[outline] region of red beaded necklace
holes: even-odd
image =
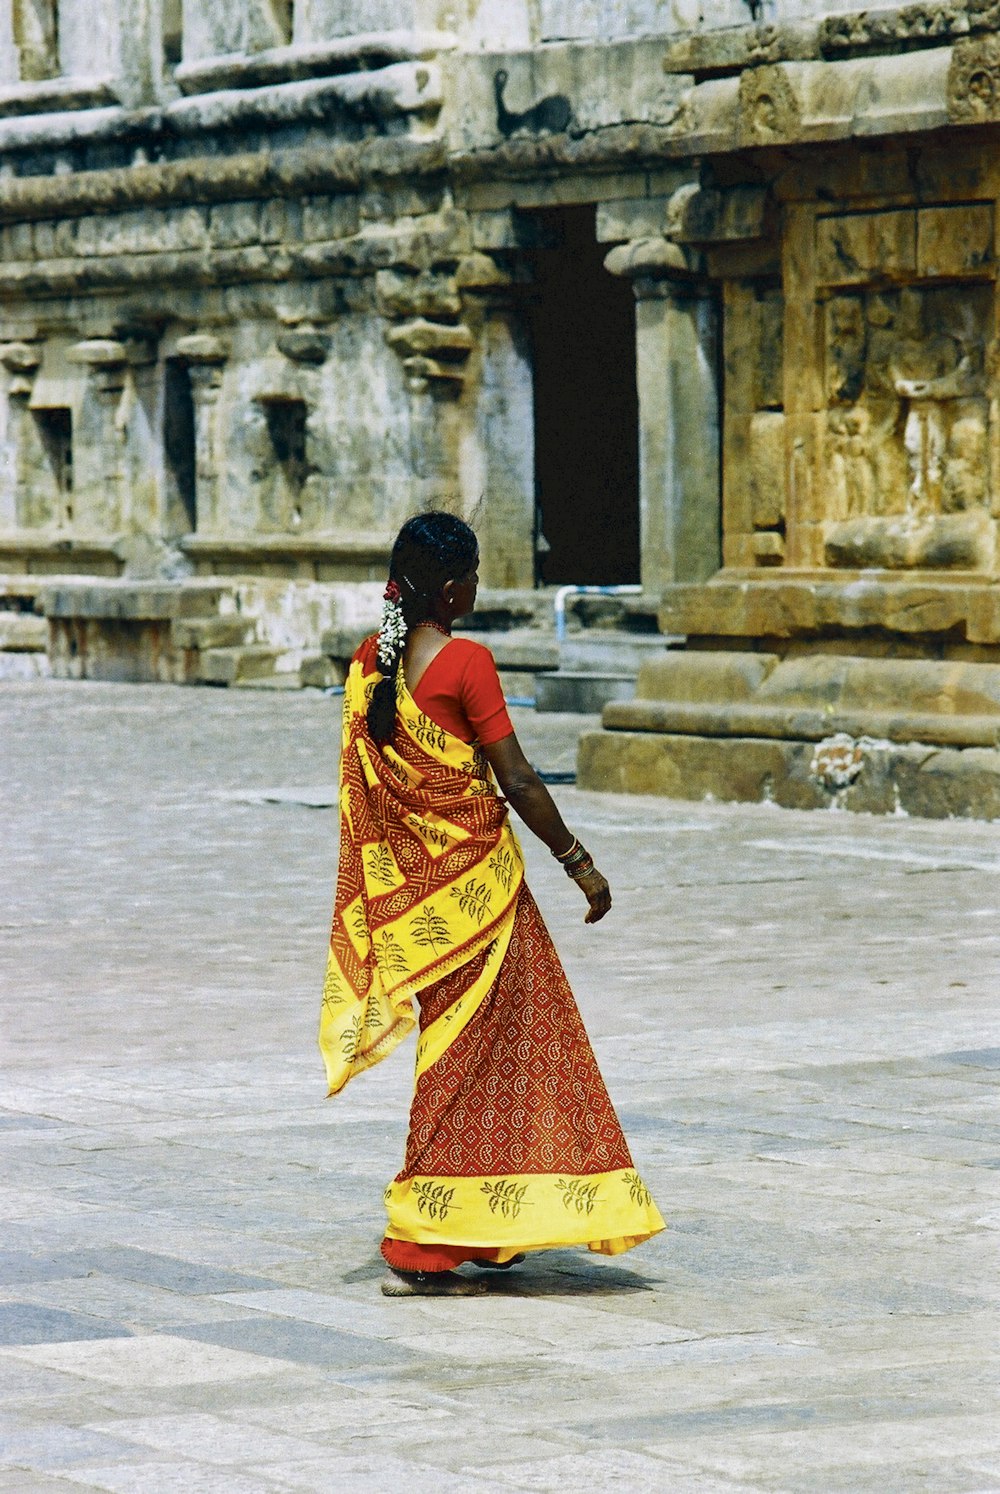
[[[425,619],[415,624],[413,628],[430,628],[435,630],[447,637],[451,637],[451,630],[443,625],[432,619]]]

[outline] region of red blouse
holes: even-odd
[[[476,741],[485,746],[492,745],[513,733],[494,659],[489,649],[483,645],[465,638],[452,638],[431,660],[411,693],[417,706],[435,722],[453,735],[468,743]],[[359,653],[370,649],[374,654],[375,643],[373,639],[366,641]],[[369,667],[375,660],[365,660]]]

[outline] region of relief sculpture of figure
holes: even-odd
[[[972,510],[984,506],[987,487],[987,435],[984,420],[978,414],[970,414],[956,420],[951,428],[943,477],[942,508],[944,512],[956,512]]]
[[[408,520],[393,545],[381,632],[357,649],[347,678],[340,781],[340,863],[319,1033],[331,1094],[389,1054],[419,1021],[415,1086],[404,1166],[384,1192],[388,1222],[381,1250],[390,1271],[381,1288],[387,1296],[475,1294],[484,1290],[484,1278],[469,1279],[454,1268],[510,1269],[530,1251],[572,1244],[612,1256],[647,1240],[665,1225],[631,1158],[558,956],[525,881],[522,854],[508,817],[508,803],[544,843],[587,898],[586,924],[599,922],[612,907],[609,887],[524,756],[509,720],[493,657],[483,645],[451,636],[452,623],[475,607],[479,544],[462,520],[440,511]]]
[[[861,405],[848,410],[830,412],[828,419],[831,445],[830,468],[836,500],[836,512],[839,517],[873,516],[879,512],[878,493],[871,451],[871,419],[868,411]]]
[[[957,337],[941,335],[927,339],[921,345],[904,344],[893,367],[895,393],[908,403],[903,435],[910,478],[909,496],[912,510],[922,514],[938,513],[942,508],[942,483],[948,435],[944,405],[952,400],[965,398],[976,392],[979,359],[971,348]]]

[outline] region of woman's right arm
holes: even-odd
[[[556,856],[566,852],[574,842],[574,837],[565,824],[549,791],[525,756],[515,734],[511,733],[498,742],[482,747],[483,751],[497,779],[501,792],[524,823]],[[595,923],[604,917],[611,907],[611,893],[606,879],[596,868],[587,877],[576,879],[590,906],[584,922]]]

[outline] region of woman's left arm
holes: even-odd
[[[573,845],[574,837],[567,827],[549,791],[525,756],[515,734],[511,733],[496,743],[483,746],[482,750],[496,777],[502,793],[525,824],[556,856],[565,853]],[[590,906],[584,922],[593,923],[604,917],[611,907],[611,893],[606,879],[596,868],[585,877],[576,879]]]

